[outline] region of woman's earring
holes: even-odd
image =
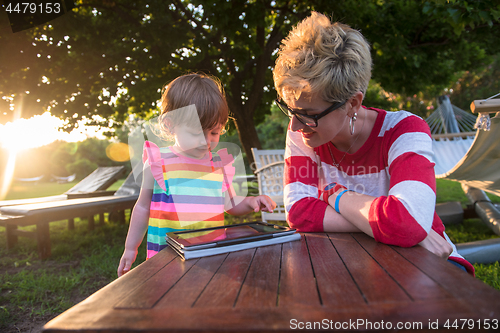
[[[355,122],[357,118],[357,113],[353,113],[355,114],[350,118],[349,122],[350,130],[350,134],[353,135],[355,127],[353,126],[355,126]]]

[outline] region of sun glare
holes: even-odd
[[[59,129],[64,123],[64,120],[51,115],[48,111],[43,114],[27,119],[18,119],[12,122],[9,122],[4,125],[0,124],[0,146],[6,149],[10,152],[14,152],[18,153],[24,150],[38,147],[46,145],[58,140],[73,142],[82,141],[89,137],[93,137],[104,138],[101,133],[97,130],[95,126],[86,126],[79,123],[78,128],[69,133],[63,131]]]
[[[29,119],[18,119],[13,122],[9,122],[4,125],[0,125],[0,144],[10,152],[14,152],[18,153],[26,149],[39,147],[50,143],[58,139],[66,140],[70,134],[61,132],[57,129],[63,124],[63,120],[57,118],[50,115],[51,114],[47,112],[41,115],[35,116]]]
[[[43,114],[28,119],[18,118],[11,122],[4,124],[0,124],[0,147],[8,151],[7,161],[0,161],[3,165],[3,172],[0,176],[0,200],[5,198],[13,179],[15,167],[16,156],[20,154],[25,150],[40,147],[49,144],[57,140],[72,142],[82,141],[89,137],[105,138],[96,126],[85,126],[83,122],[78,124],[78,128],[69,133],[63,131],[59,129],[64,124],[64,120],[51,115],[48,111]],[[18,108],[21,110],[22,106]]]
[[[13,178],[15,168],[16,152],[10,152],[5,167],[3,174],[4,175],[0,174],[0,200],[3,200],[6,196],[9,191]]]

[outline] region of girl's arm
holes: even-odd
[[[153,191],[154,180],[149,167],[145,167],[143,173],[143,181],[138,199],[132,211],[130,221],[129,228],[125,244],[124,252],[121,258],[117,273],[119,277],[128,272],[136,258],[138,252],[138,248],[142,242],[148,227],[149,215]]]
[[[272,212],[276,208],[276,204],[269,196],[265,195],[243,197],[241,196],[237,196],[232,185],[230,185],[225,195],[225,203],[224,207],[226,212],[232,215],[238,216],[248,214],[248,213],[261,211]]]

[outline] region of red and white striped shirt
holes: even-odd
[[[414,246],[424,240],[431,228],[444,237],[453,246],[453,252],[449,259],[458,262],[473,274],[474,270],[473,266],[458,254],[455,247],[446,235],[443,223],[435,212],[436,190],[432,143],[429,127],[421,118],[406,111],[390,112],[373,108],[367,108],[379,112],[374,127],[369,137],[363,146],[353,154],[346,154],[338,149],[330,142],[313,149],[304,144],[300,133],[288,130],[285,157],[284,198],[288,223],[302,232],[322,232],[324,215],[328,204],[318,198],[321,190],[328,184],[334,182],[341,184],[354,191],[376,197],[371,206],[369,213],[369,221],[375,240],[387,244],[408,247]],[[331,153],[335,160],[335,164],[340,161],[339,169],[333,163]]]

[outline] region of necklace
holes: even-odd
[[[338,163],[336,163],[336,161],[331,150],[330,145],[327,145],[329,152],[332,158],[332,162],[335,167],[340,170],[340,165],[345,157],[352,147],[356,142],[362,132],[363,129],[366,121],[367,113],[366,108],[365,110],[365,117],[363,121],[363,124],[360,131],[351,145],[348,149],[344,154]]]

